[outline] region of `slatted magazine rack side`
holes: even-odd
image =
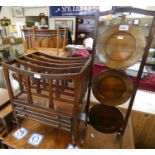
[[[52,67],[48,67],[44,64],[36,65],[32,62],[28,61],[23,57],[12,61],[4,63],[3,64],[4,73],[12,105],[14,117],[15,117],[17,125],[20,129],[19,117],[25,118],[29,118],[43,123],[66,130],[71,132],[72,136],[72,143],[75,144],[76,139],[78,136],[78,132],[80,120],[79,117],[82,112],[82,109],[85,109],[85,99],[84,99],[87,94],[89,71],[90,73],[90,64],[91,58],[88,59],[82,62],[83,66],[79,66],[71,67],[71,65],[67,67],[58,66]],[[13,74],[14,78],[18,81],[20,90],[19,94],[15,95],[12,88],[9,74]],[[75,65],[79,61],[71,61],[71,63],[67,63],[67,61],[63,64],[70,64],[74,63]],[[53,64],[59,64],[59,60],[58,62]],[[37,58],[35,61],[38,62]],[[24,57],[29,57],[28,55]]]
[[[140,83],[141,78],[146,61],[153,38],[155,31],[155,11],[146,10],[132,7],[121,7],[119,8],[115,8],[115,9],[102,12],[101,12],[98,10],[97,9],[96,16],[96,26],[94,34],[94,41],[92,53],[91,70],[89,82],[89,86],[87,102],[86,115],[85,128],[83,133],[83,137],[81,141],[81,145],[83,142],[83,141],[87,126],[88,114],[89,113],[90,97],[91,90],[93,71],[93,67],[96,47],[96,41],[98,29],[99,23],[99,18],[100,16],[104,16],[112,14],[127,12],[140,14],[145,15],[152,17],[152,22],[148,36],[147,43],[144,50],[144,54],[143,54],[136,80],[136,82],[134,86],[127,111],[124,117],[124,121],[122,126],[119,132],[118,133],[121,137],[123,136],[129,119],[133,105],[136,93]]]
[[[77,57],[73,58],[75,57],[58,57],[47,55],[43,53],[39,52],[34,52],[36,53],[33,53],[26,56],[33,57],[35,59],[41,60],[44,61],[50,62],[61,63],[59,64],[63,63],[64,65],[64,63],[68,64],[73,63],[85,63],[85,60],[86,62],[88,58],[83,58]]]
[[[81,60],[84,61],[88,59],[88,57],[62,57],[58,56],[60,57],[44,54],[43,52],[38,52],[40,51],[34,53],[34,54],[42,56],[56,60],[60,60],[71,61],[77,61]]]

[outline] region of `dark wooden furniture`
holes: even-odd
[[[99,21],[99,17],[101,16],[105,16],[111,14],[115,14],[121,12],[129,12],[141,14],[147,15],[151,17],[152,17],[152,23],[150,28],[150,32],[149,32],[147,41],[146,45],[144,49],[144,55],[143,53],[141,64],[138,73],[135,85],[134,86],[127,110],[126,114],[124,116],[124,120],[119,132],[118,131],[118,135],[120,135],[120,140],[121,140],[123,135],[124,135],[125,130],[128,123],[129,118],[132,110],[132,108],[134,101],[137,90],[140,83],[140,82],[144,67],[146,61],[150,48],[153,38],[155,30],[155,11],[150,11],[136,8],[130,7],[120,7],[122,8],[117,8],[113,10],[110,10],[102,12],[97,11],[96,14],[96,27],[95,31],[94,36],[97,37],[98,27]],[[93,68],[93,64],[95,55],[96,41],[95,41],[93,46],[92,57],[92,66]],[[91,88],[92,75],[91,73],[90,79],[88,95],[88,98],[90,98]],[[88,100],[86,111],[86,118],[88,117],[89,111],[89,107],[90,101]],[[86,120],[86,127],[87,125],[87,118]],[[97,38],[93,39],[96,40],[96,39]]]
[[[93,16],[77,16],[76,19],[76,33],[75,44],[78,44],[83,45],[83,43],[84,39],[85,39],[93,33],[95,29],[95,17]]]
[[[99,36],[101,36],[99,42],[97,46],[97,52],[100,58],[106,66],[111,68],[114,69],[124,69],[131,66],[137,62],[142,56],[143,52],[144,54],[144,49],[146,44],[145,37],[143,33],[139,27],[134,26],[130,25],[130,26],[125,23],[115,24],[114,26],[114,24],[106,29],[103,33],[100,33]],[[126,30],[122,29],[125,28],[126,28]],[[125,26],[122,24],[126,24]]]
[[[5,77],[10,98],[12,105],[14,117],[15,117],[18,127],[20,127],[19,117],[25,118],[29,118],[33,120],[47,124],[65,130],[70,131],[72,136],[72,141],[75,145],[75,140],[78,136],[78,131],[80,119],[80,115],[85,109],[86,104],[87,88],[88,81],[90,69],[90,64],[91,58],[73,58],[57,57],[51,56],[38,52],[4,63],[3,65]],[[20,93],[17,95],[14,94],[11,86],[10,81],[9,75],[10,71],[14,71],[13,75],[15,79],[19,82]]]

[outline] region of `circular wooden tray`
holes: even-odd
[[[100,60],[107,66],[111,68],[118,69],[123,69],[128,67],[134,64],[139,60],[142,55],[144,51],[145,45],[145,39],[144,35],[140,30],[138,27],[128,25],[129,30],[120,30],[120,25],[114,25],[109,28],[102,33],[101,39],[98,44],[97,46],[97,50]]]
[[[98,131],[105,133],[111,133],[118,132],[122,126],[123,122],[123,116],[121,112],[115,107],[107,106],[102,104],[98,104],[94,106],[90,109],[89,116],[89,122],[93,127],[94,128]]]
[[[95,78],[93,82],[92,89],[94,95],[99,101],[105,105],[113,106],[122,104],[127,101],[130,97],[133,89],[133,85],[130,79],[126,74],[125,72],[112,69],[108,69],[108,70],[103,71],[98,74]]]

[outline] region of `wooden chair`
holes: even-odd
[[[40,122],[65,130],[70,131],[72,135],[72,141],[75,145],[75,141],[78,136],[78,131],[80,119],[80,115],[85,109],[88,84],[88,77],[90,70],[90,64],[91,58],[63,58],[51,56],[38,52],[24,56],[17,59],[3,64],[4,72],[9,93],[13,109],[13,113],[17,123],[19,129],[20,127],[19,117],[25,118],[29,118],[36,121]],[[10,83],[9,72],[13,70],[14,78],[19,82],[20,92],[18,95],[14,94]]]

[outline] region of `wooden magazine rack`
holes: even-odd
[[[90,70],[90,62],[91,58],[63,58],[51,56],[39,52],[35,52],[35,53],[27,55],[3,64],[4,72],[11,102],[15,119],[18,126],[20,129],[20,124],[19,117],[27,118],[43,123],[71,132],[72,136],[72,143],[74,144],[76,139],[78,136],[78,132],[80,119],[80,115],[85,108],[86,104],[87,89],[88,81],[88,77]],[[14,78],[18,81],[20,90],[17,96],[14,93],[10,81],[9,74],[13,74]]]
[[[72,142],[74,145],[78,136],[78,132],[80,119],[80,113],[81,115],[84,111],[86,114],[83,131],[81,137],[81,146],[83,143],[88,123],[88,119],[90,110],[90,94],[91,94],[93,67],[95,55],[97,34],[98,30],[99,21],[99,17],[123,12],[128,12],[141,14],[153,17],[152,22],[148,36],[147,42],[145,47],[137,77],[126,113],[123,117],[123,122],[121,127],[117,132],[120,138],[123,136],[130,116],[135,97],[141,78],[143,71],[144,66],[146,61],[153,38],[155,30],[155,11],[150,11],[136,8],[128,7],[123,7],[121,8],[116,8],[112,10],[101,12],[97,11],[95,19],[96,23],[94,35],[94,42],[93,46],[92,55],[89,59],[87,58],[63,58],[51,56],[38,52],[21,57],[3,64],[5,76],[13,109],[13,113],[17,123],[18,127],[20,128],[19,117],[28,118],[71,132],[72,136]],[[14,95],[11,85],[9,76],[10,72],[19,83],[20,91],[18,95]]]

